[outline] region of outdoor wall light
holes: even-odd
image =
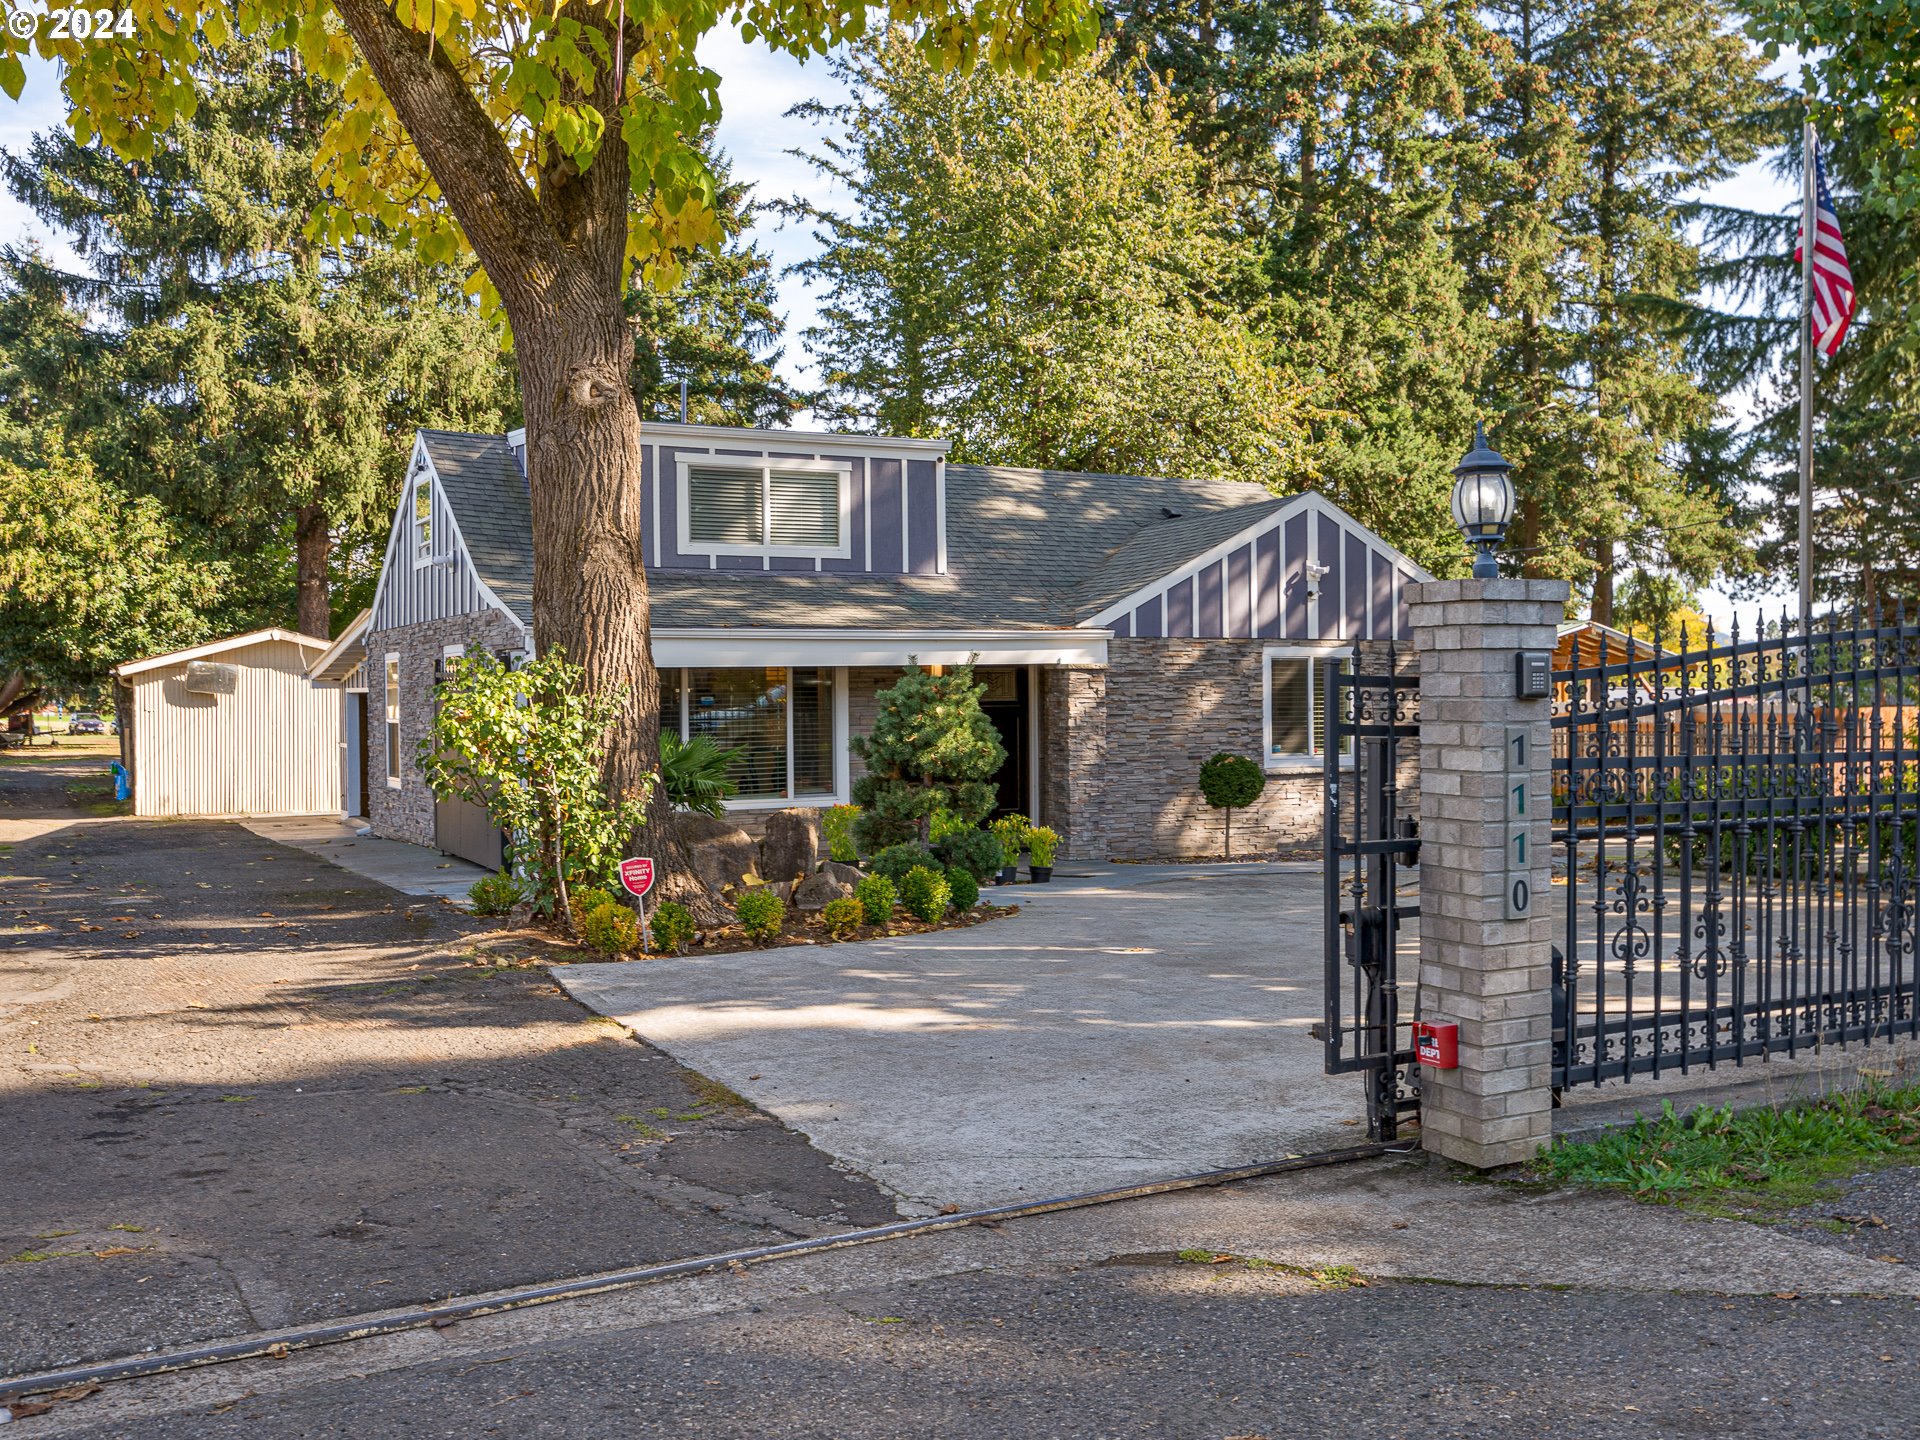
[[[1488,445],[1481,424],[1476,422],[1474,445],[1454,469],[1455,480],[1451,501],[1452,517],[1474,554],[1473,578],[1495,579],[1499,573],[1495,554],[1515,513],[1516,495],[1509,476],[1512,465]]]

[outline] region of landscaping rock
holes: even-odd
[[[794,906],[803,911],[819,911],[834,899],[853,896],[854,884],[824,870],[801,881],[794,889],[792,899]],[[852,870],[853,866],[834,866],[839,870]]]
[[[766,819],[764,835],[760,845],[760,873],[774,881],[793,881],[812,874],[820,854],[818,812],[813,809],[794,807],[772,812]]]
[[[830,877],[846,885],[849,892],[864,878],[864,873],[857,866],[828,859],[819,866],[819,875]]]
[[[694,870],[708,889],[715,893],[742,888],[757,875],[760,848],[748,833],[725,820],[692,814],[676,816],[675,827],[690,852]]]

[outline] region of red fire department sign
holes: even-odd
[[[619,867],[619,875],[624,888],[637,897],[644,897],[655,884],[655,866],[652,858],[635,857],[623,860]]]

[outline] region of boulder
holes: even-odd
[[[854,892],[854,884],[824,870],[803,880],[793,889],[792,904],[801,911],[819,911],[833,899],[851,897]],[[847,866],[834,866],[839,870],[852,870]]]
[[[757,875],[759,850],[753,838],[745,831],[723,819],[688,813],[676,816],[675,829],[688,850],[694,870],[709,891],[716,894],[741,888]]]
[[[773,812],[766,817],[763,839],[760,844],[760,873],[771,881],[792,881],[813,874],[820,852],[818,811],[809,808],[793,807]]]
[[[864,877],[864,873],[857,866],[828,859],[822,862],[819,868],[819,873],[833,878],[845,884],[850,892]]]

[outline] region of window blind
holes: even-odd
[[[771,531],[773,544],[783,546],[832,548],[840,545],[840,516],[839,475],[833,472],[775,470],[770,471]]]
[[[688,535],[693,543],[737,545],[757,545],[765,542],[762,511],[762,476],[760,471],[726,467],[693,467],[688,470]]]

